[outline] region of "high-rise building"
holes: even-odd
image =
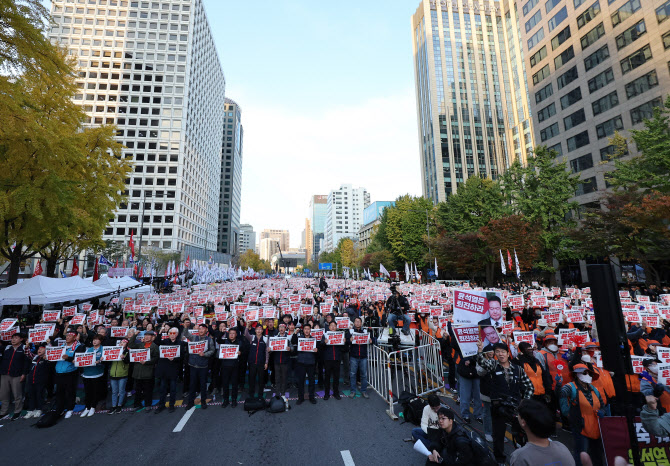
[[[282,251],[286,251],[290,248],[289,235],[289,230],[266,229],[261,232],[260,236],[260,240],[270,238],[275,240],[279,242],[279,246],[281,247]]]
[[[313,253],[313,248],[312,231],[310,219],[306,217],[305,221],[304,240],[305,256],[305,260],[307,264],[312,263]]]
[[[146,246],[181,252],[193,259],[206,260],[211,254],[217,262],[226,260],[216,255],[221,163],[222,131],[225,113],[224,104],[225,79],[205,12],[202,0],[129,1],[125,0],[92,1],[52,0],[51,11],[54,23],[48,35],[52,41],[68,48],[71,54],[77,57],[79,91],[73,99],[87,114],[86,125],[117,124],[117,140],[125,146],[123,158],[133,161],[134,168],[127,185],[128,201],[120,206],[104,233],[104,239],[127,243],[132,230],[136,242]]]
[[[358,239],[359,247],[363,250],[369,246],[375,233],[375,228],[380,224],[384,209],[395,205],[395,201],[375,201],[363,210],[363,220],[358,235]]]
[[[613,162],[606,163],[616,152],[609,140],[617,131],[627,137],[630,129],[640,127],[644,119],[652,116],[653,108],[660,105],[670,90],[670,75],[667,70],[670,59],[670,21],[670,2],[656,1],[651,4],[642,3],[638,0],[620,1],[576,0],[563,3],[553,0],[543,3],[533,0],[523,3],[520,20],[528,73],[534,129],[538,144],[545,145],[567,159],[569,170],[580,175],[581,181],[576,192],[576,201],[590,207],[598,206],[599,191],[606,189],[605,173],[613,169]],[[629,144],[627,158],[636,154],[635,144]]]
[[[309,211],[309,218],[312,232],[311,239],[312,248],[311,253],[311,260],[307,262],[318,263],[318,256],[321,250],[324,239],[328,196],[326,195],[314,195],[310,198]]]
[[[514,3],[510,0],[499,2],[484,0],[475,3],[462,0],[423,0],[412,18],[415,81],[421,161],[423,195],[435,202],[442,201],[470,176],[481,176],[495,179],[516,159],[524,160],[533,147],[533,142],[527,90]]]
[[[256,251],[256,234],[251,225],[247,224],[240,224],[240,244],[238,250],[239,254],[243,254],[248,250]]]
[[[243,127],[241,123],[241,108],[235,101],[225,98],[225,115],[223,127],[223,135],[221,165],[219,222],[218,239],[218,252],[226,254],[235,255],[238,251],[239,246],[240,224],[241,196],[243,149]]]
[[[370,203],[370,195],[364,187],[354,188],[349,184],[344,184],[339,189],[330,191],[327,200],[325,233],[324,236],[324,250],[329,252],[335,249],[342,238],[351,238],[357,240],[360,227],[363,220],[363,211]]]
[[[259,253],[260,259],[270,261],[273,255],[280,252],[279,246],[280,244],[278,239],[271,237],[267,237],[261,239],[259,243]],[[288,252],[288,247],[286,250],[282,248],[282,253]]]

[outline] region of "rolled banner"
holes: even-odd
[[[431,453],[421,440],[417,440],[415,444],[414,445],[413,449],[419,453],[427,457],[431,454]]]

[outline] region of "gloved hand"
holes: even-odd
[[[560,374],[555,376],[555,380],[558,385],[562,385],[562,376]]]

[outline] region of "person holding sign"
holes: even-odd
[[[368,353],[368,345],[370,341],[369,333],[362,328],[362,321],[360,317],[354,318],[354,328],[351,335],[350,360],[350,369],[349,373],[350,389],[350,398],[354,398],[356,393],[356,381],[357,373],[360,372],[360,376],[361,386],[360,390],[363,398],[370,398],[367,392],[368,378],[368,365],[367,361]]]
[[[21,414],[23,402],[23,383],[31,367],[31,362],[26,353],[23,346],[23,335],[17,332],[12,335],[11,340],[11,344],[5,347],[0,364],[0,401],[2,405],[0,408],[0,417],[4,417],[8,414],[10,403],[10,395],[14,396],[14,413],[11,420],[18,419]]]
[[[94,334],[92,341],[92,347],[86,349],[86,353],[94,353],[95,363],[91,366],[84,367],[82,371],[82,377],[84,382],[85,398],[85,410],[82,412],[81,417],[94,415],[98,402],[102,401],[106,390],[106,381],[104,377],[104,368],[102,364],[102,336],[99,334]]]
[[[221,335],[217,341],[218,345],[236,345],[239,347],[238,352],[238,357],[233,359],[221,359],[222,399],[223,399],[222,408],[226,408],[231,403],[233,408],[237,407],[240,357],[243,351],[243,346],[246,341],[238,337],[238,331],[237,327],[232,327],[228,330],[227,335]],[[229,387],[232,385],[232,393]],[[229,396],[233,399],[229,402]]]
[[[48,372],[49,368],[46,356],[46,344],[42,343],[35,348],[36,354],[29,353],[29,357],[32,356],[32,366],[26,378],[26,386],[25,391],[28,404],[28,412],[25,418],[37,418],[41,417],[44,404],[44,389],[46,385]]]
[[[292,338],[292,345],[298,346],[298,354],[296,364],[296,375],[298,382],[298,400],[296,404],[300,406],[304,401],[305,381],[307,376],[309,383],[309,399],[311,404],[316,404],[315,391],[315,371],[316,355],[317,349],[315,344],[311,345],[311,350],[301,350],[301,341],[310,340],[310,344],[315,342],[310,338],[311,332],[311,325],[305,324],[302,328],[302,332],[294,334]]]
[[[153,398],[153,392],[155,381],[155,366],[159,356],[158,346],[154,343],[155,333],[150,330],[144,332],[144,336],[142,341],[131,345],[131,349],[149,349],[149,361],[133,362],[132,374],[135,390],[135,398],[134,402],[135,414],[144,410],[147,414],[151,410]],[[144,406],[141,405],[144,400]]]
[[[183,334],[186,339],[191,342],[196,342],[205,341],[205,350],[196,354],[189,354],[188,361],[190,368],[190,388],[189,401],[187,405],[187,409],[193,408],[197,390],[200,390],[201,409],[207,409],[207,379],[209,364],[209,359],[214,355],[215,349],[215,345],[211,337],[207,334],[208,330],[208,326],[203,323],[198,326],[198,333],[194,336],[185,326]]]
[[[66,350],[62,360],[57,362],[55,368],[56,374],[55,381],[57,386],[55,410],[59,414],[66,410],[64,418],[68,419],[72,416],[75,405],[76,390],[78,381],[78,369],[74,363],[74,357],[76,353],[84,353],[86,349],[84,345],[80,344],[77,340],[77,331],[74,327],[69,327],[66,332],[65,339]]]
[[[263,390],[263,375],[268,366],[269,354],[267,350],[268,340],[264,333],[264,329],[260,324],[255,327],[253,337],[249,331],[251,328],[251,322],[249,321],[245,330],[245,336],[249,343],[248,365],[249,369],[249,396],[253,397],[256,390],[256,384],[258,384],[257,398],[262,398]]]
[[[290,362],[290,352],[288,348],[288,341],[289,337],[286,330],[286,324],[282,322],[279,325],[279,330],[277,336],[274,338],[279,338],[284,339],[287,350],[275,351],[270,346],[270,350],[273,354],[274,371],[276,372],[277,392],[276,394],[280,396],[285,396],[287,389],[289,364]]]
[[[333,397],[340,401],[339,385],[341,358],[341,351],[342,347],[350,338],[349,331],[341,332],[337,332],[337,323],[331,322],[329,326],[329,332],[325,334],[320,341],[320,345],[323,349],[324,353],[325,376],[324,381],[324,395],[323,400],[326,401],[330,398],[330,386],[332,377],[333,389]],[[341,343],[334,341],[335,337],[344,337]]]
[[[652,396],[658,397],[660,403],[666,412],[670,412],[670,387],[658,382],[660,360],[647,358],[643,360],[643,366],[645,370],[640,375],[640,391],[645,397]]]
[[[160,397],[158,406],[155,412],[157,414],[164,410],[169,392],[169,412],[174,412],[176,400],[177,379],[183,365],[182,355],[186,352],[186,345],[178,339],[180,330],[176,327],[171,327],[168,331],[168,338],[160,340],[158,344],[159,348],[159,355],[161,352],[161,347],[175,347],[178,356],[163,357],[159,357],[156,367],[156,376],[160,382]]]
[[[121,409],[124,404],[126,393],[126,388],[130,366],[130,354],[128,349],[129,337],[122,337],[119,343],[122,348],[122,355],[121,360],[113,361],[110,366],[109,371],[110,384],[112,391],[112,406],[107,414],[114,414],[121,413]]]

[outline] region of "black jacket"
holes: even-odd
[[[0,363],[0,375],[8,375],[12,377],[19,377],[29,373],[31,366],[31,362],[24,350],[24,346],[21,345],[15,349],[10,343],[4,349]]]
[[[235,342],[231,341],[227,336],[224,338],[222,337],[216,340],[218,344],[233,345],[239,345],[240,356],[236,359],[221,359],[221,367],[235,367],[239,365],[240,359],[242,356],[248,349],[249,344],[246,338],[237,336]]]
[[[363,345],[359,345],[351,343],[350,350],[350,358],[363,359],[367,358],[368,354],[368,344]],[[363,329],[357,331],[355,328],[351,330],[351,333],[363,334],[364,333]]]
[[[297,354],[297,363],[305,365],[314,365],[316,362],[316,353],[312,352],[298,351]],[[305,338],[304,333],[300,332],[293,335],[291,340],[291,344],[296,346],[297,350],[298,340],[300,338]]]
[[[186,343],[178,339],[174,342],[169,339],[156,340],[159,346],[180,346],[180,356],[171,361],[166,358],[159,358],[156,367],[155,377],[159,378],[177,378],[182,370],[184,355],[188,353],[188,347]]]
[[[48,362],[46,359],[46,354],[43,356],[35,356],[32,361],[31,366],[29,373],[26,378],[27,382],[32,384],[39,385],[46,383],[49,368],[48,366]]]
[[[451,432],[449,433],[440,428],[436,437],[437,437],[431,444],[429,448],[431,452],[436,450],[443,459],[442,465],[449,466],[462,466],[476,464],[474,453],[467,435],[459,425],[454,422]],[[426,465],[432,465],[436,464],[427,460]]]

